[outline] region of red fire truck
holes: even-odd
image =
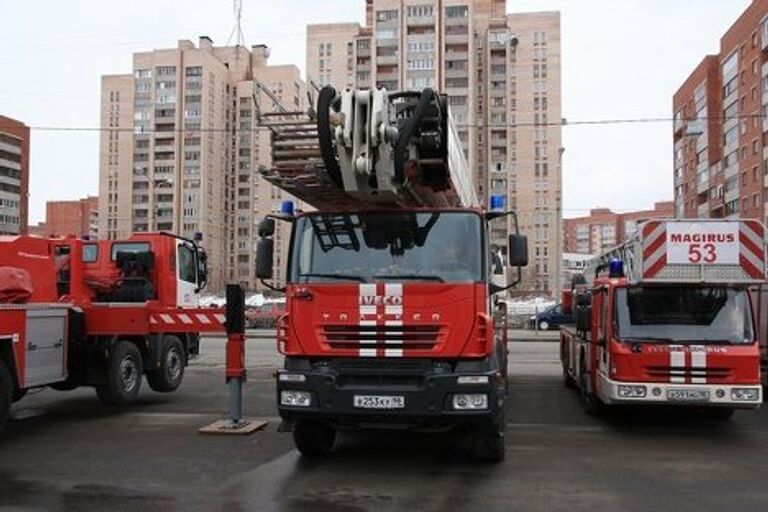
[[[583,408],[592,415],[613,404],[646,404],[705,407],[715,418],[728,419],[735,409],[754,409],[761,405],[760,362],[754,291],[765,283],[764,227],[760,222],[751,220],[668,220],[645,222],[630,241],[594,259],[583,279],[574,281],[573,291],[576,326],[561,328],[561,358],[566,385],[579,388]]]
[[[8,420],[11,402],[19,399],[31,388],[50,387],[63,391],[81,386],[94,386],[102,403],[118,405],[130,403],[137,397],[144,374],[152,390],[171,393],[180,385],[188,357],[198,352],[199,332],[222,331],[223,311],[197,308],[198,293],[205,285],[207,271],[205,253],[195,242],[165,233],[135,235],[122,241],[88,241],[72,237],[46,239],[26,236],[0,237],[0,428]]]
[[[278,410],[283,420],[281,431],[292,431],[297,448],[306,456],[331,452],[338,430],[363,428],[446,429],[464,425],[471,429],[475,456],[496,461],[504,457],[504,444],[507,355],[505,317],[495,305],[494,294],[510,287],[498,255],[505,252],[516,267],[528,263],[525,237],[517,234],[514,213],[481,211],[448,111],[446,98],[430,90],[391,94],[385,90],[336,92],[328,87],[320,91],[316,120],[289,111],[263,120],[273,131],[273,168],[263,173],[268,180],[314,206],[318,210],[282,218],[292,223],[286,287],[287,311],[278,321],[278,350],[285,355],[285,366],[277,375]],[[259,277],[272,278],[272,238],[275,221],[267,219],[261,224],[257,260]],[[513,233],[501,247],[489,247],[489,224],[494,222],[509,224]]]

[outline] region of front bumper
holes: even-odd
[[[377,368],[373,359],[369,368],[358,368],[333,363],[326,365],[308,364],[287,364],[288,369],[279,371],[277,375],[277,401],[279,414],[285,420],[308,419],[318,419],[340,427],[362,428],[378,426],[405,427],[433,427],[448,426],[468,422],[491,422],[497,420],[503,407],[505,388],[503,378],[496,368],[488,368],[486,364],[468,371],[445,371],[439,367],[433,368],[429,361],[416,363],[403,369],[389,367]],[[396,409],[370,409],[355,407],[354,400],[355,395],[374,396],[403,396],[404,407]],[[457,410],[452,407],[454,394],[487,394],[487,409]],[[312,395],[310,405],[305,407],[282,405],[281,392],[285,390],[306,391]],[[458,377],[464,375],[487,377],[487,383],[458,384]],[[305,382],[286,382],[280,379],[285,374],[304,375]]]
[[[757,385],[682,384],[613,381],[603,374],[599,374],[597,394],[602,401],[607,404],[658,404],[707,407],[729,407],[747,409],[754,409],[761,406],[763,398],[763,386]],[[688,401],[671,399],[669,391],[706,391],[709,397],[705,400],[698,400]],[[619,386],[640,387],[645,388],[645,396],[639,397],[631,397],[621,396],[619,392]],[[757,393],[757,400],[749,401],[733,399],[733,389],[749,389]]]

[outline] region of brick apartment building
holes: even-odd
[[[656,202],[653,209],[621,213],[616,213],[606,208],[591,209],[588,216],[564,219],[564,240],[563,249],[565,253],[592,254],[598,254],[623,242],[634,232],[639,222],[650,219],[673,218],[675,211],[675,205],[673,201]]]
[[[209,37],[202,36],[196,44],[188,40],[179,41],[177,47],[134,53],[132,74],[102,76],[101,109],[99,236],[105,239],[123,238],[135,232],[168,230],[190,238],[200,232],[209,258],[209,290],[220,291],[226,282],[238,282],[248,289],[258,288],[255,276],[255,243],[258,223],[266,214],[279,210],[284,193],[261,178],[257,171],[259,166],[270,164],[269,130],[257,126],[257,113],[275,110],[275,98],[286,108],[294,110],[305,108],[306,88],[295,65],[268,65],[269,50],[265,45],[216,47]],[[279,223],[276,239],[276,275],[282,275],[287,251],[286,223]]]
[[[30,129],[22,122],[0,115],[0,234],[25,234],[28,230],[29,165],[30,137]]]
[[[365,88],[377,85],[392,90],[433,88],[447,94],[465,154],[472,170],[479,197],[485,202],[492,196],[502,196],[507,207],[518,211],[521,230],[528,234],[531,259],[523,277],[522,289],[556,292],[560,286],[561,180],[561,127],[552,122],[561,120],[560,17],[558,12],[507,14],[507,0],[366,0],[366,24],[352,23],[314,24],[307,27],[306,66],[308,79],[319,86],[330,84],[339,89],[351,86]],[[506,225],[501,221],[491,230],[491,242],[505,249],[511,221]]]
[[[98,196],[89,196],[83,199],[73,200],[51,201],[46,202],[46,221],[34,227],[34,234],[45,237],[70,235],[87,236],[92,239],[98,238]],[[32,226],[29,232],[33,232]]]
[[[680,87],[673,97],[674,123],[674,191],[676,216],[690,218],[753,218],[768,221],[766,206],[768,196],[768,83],[768,0],[755,0],[722,37],[719,54],[706,56]]]

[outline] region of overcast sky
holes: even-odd
[[[178,39],[196,39],[200,34],[210,35],[216,44],[225,44],[235,22],[229,0],[136,0],[116,2],[112,0],[39,0],[2,3],[0,20],[0,113],[23,121],[34,127],[99,127],[99,82],[102,74],[131,72],[132,52],[175,46]],[[658,117],[671,118],[671,95],[706,54],[718,52],[720,36],[748,5],[750,0],[507,0],[510,11],[560,10],[562,14],[563,94],[563,116],[570,121]],[[605,206],[621,211],[650,207],[654,201],[672,199],[672,158],[671,123],[564,127],[564,216],[584,215],[590,207]],[[32,136],[30,222],[43,221],[45,200],[72,199],[98,192],[98,133],[90,132],[34,131]],[[243,26],[247,44],[265,43],[272,48],[272,64],[294,63],[304,70],[306,23],[364,20],[364,0],[244,0]]]

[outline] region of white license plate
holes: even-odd
[[[353,404],[355,408],[372,409],[401,409],[405,407],[405,396],[358,395],[354,395],[353,400]]]
[[[696,401],[700,402],[705,401],[709,401],[710,396],[709,391],[705,390],[681,389],[671,389],[667,391],[667,399],[673,401]]]

